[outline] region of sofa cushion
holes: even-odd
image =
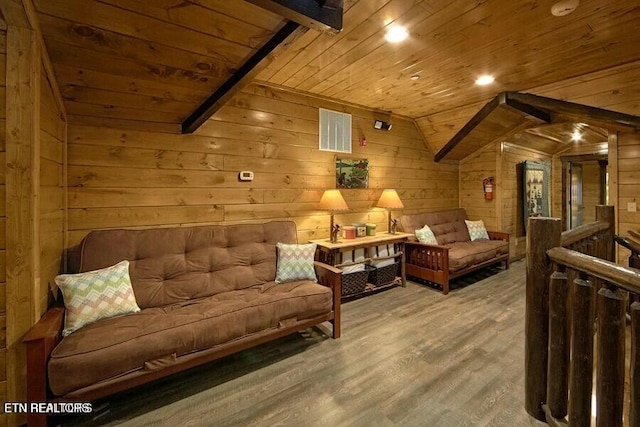
[[[437,245],[438,243],[436,238],[432,231],[428,225],[424,225],[423,227],[415,231],[416,237],[420,243],[428,244],[433,245]]]
[[[449,271],[452,272],[487,261],[501,255],[508,254],[509,250],[509,243],[501,240],[480,240],[472,242],[457,242],[446,245],[449,249]]]
[[[300,281],[283,284],[268,283],[245,289],[221,293],[208,297],[161,307],[145,309],[135,314],[103,320],[87,326],[64,338],[54,350],[48,368],[51,390],[58,396],[130,372],[148,368],[158,361],[169,363],[173,358],[233,341],[247,335],[254,334],[299,320],[312,318],[330,312],[332,308],[332,294],[330,288],[308,281]]]
[[[300,280],[308,280],[317,281],[314,265],[314,259],[317,245],[316,243],[299,245],[295,244],[286,244],[278,242],[276,246],[277,248],[277,268],[275,282],[282,283]]]
[[[63,336],[68,335],[88,324],[106,318],[140,311],[135,299],[129,275],[129,261],[123,261],[113,266],[88,272],[76,274],[65,274],[56,276],[55,281],[62,291],[66,309]]]
[[[412,233],[426,225],[430,227],[440,245],[445,245],[451,243],[469,241],[470,239],[466,225],[464,221],[468,218],[463,207],[445,211],[403,215],[400,218],[400,228],[405,232]]]
[[[471,242],[478,240],[490,240],[483,220],[472,221],[466,220],[465,221],[469,234]]]
[[[140,230],[94,230],[86,236],[81,245],[80,272],[103,268],[124,260],[130,260],[130,275],[136,299],[140,308],[159,307],[267,283],[275,280],[276,264],[276,242],[297,243],[296,225],[291,221],[277,221],[261,224],[220,225]]]

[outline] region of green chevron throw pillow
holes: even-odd
[[[306,244],[300,245],[292,244],[276,243],[278,253],[277,262],[276,283],[282,283],[300,280],[310,280],[317,282],[314,265],[314,258],[317,244]]]
[[[482,240],[490,240],[483,220],[473,221],[465,220],[466,225],[468,230],[471,241]]]
[[[421,243],[433,245],[438,245],[437,240],[433,232],[427,224],[424,227],[418,230],[415,230],[415,234],[419,242]]]
[[[136,302],[129,274],[129,261],[123,261],[113,266],[98,270],[76,274],[66,274],[60,275],[55,278],[56,283],[62,291],[66,308],[65,325],[62,336],[66,336],[88,324],[95,322],[101,319],[141,311]]]

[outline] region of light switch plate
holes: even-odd
[[[627,211],[630,212],[636,212],[637,210],[637,204],[634,202],[628,202],[627,205]]]

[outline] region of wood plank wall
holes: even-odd
[[[524,257],[526,249],[526,238],[524,232],[523,213],[521,203],[522,184],[520,175],[517,168],[519,164],[526,160],[551,161],[550,155],[509,143],[498,143],[489,144],[477,151],[460,162],[460,206],[465,208],[470,219],[483,219],[488,230],[504,231],[511,234],[510,247],[510,258],[517,259]],[[490,201],[485,200],[482,183],[484,179],[490,176],[495,177],[494,199]]]
[[[49,290],[54,278],[59,272],[64,244],[65,204],[64,173],[66,128],[64,116],[54,98],[51,83],[43,70],[41,81],[40,126],[40,189],[39,200],[40,222],[39,232],[40,246],[40,287],[37,291],[35,312],[41,315],[47,310],[50,295]]]
[[[261,221],[289,218],[297,223],[300,242],[328,236],[329,214],[316,208],[324,189],[335,187],[335,153],[318,151],[318,107],[326,108],[353,114],[353,153],[347,157],[370,159],[370,189],[342,191],[351,211],[336,214],[336,221],[343,225],[358,221],[375,222],[381,231],[386,231],[386,211],[374,207],[383,188],[396,188],[406,208],[392,213],[397,216],[404,212],[433,211],[458,207],[458,165],[449,163],[435,163],[413,121],[397,117],[384,117],[394,125],[389,132],[372,129],[374,118],[379,118],[373,111],[326,101],[254,83],[243,90],[193,135],[179,135],[157,132],[100,127],[70,123],[68,129],[69,179],[69,245],[77,244],[91,229],[126,227],[147,227]],[[238,182],[237,175],[240,170],[249,170],[255,173],[254,182]],[[367,145],[361,148],[357,142],[361,136],[366,137]]]
[[[582,164],[582,173],[583,177],[582,181],[582,192],[584,213],[583,214],[583,223],[595,222],[595,209],[596,205],[600,204],[600,164],[595,160],[579,162]]]
[[[524,257],[526,250],[526,239],[524,227],[522,200],[522,180],[518,166],[521,163],[526,160],[532,160],[550,162],[552,157],[546,154],[513,144],[503,144],[501,153],[502,173],[502,203],[503,217],[502,230],[511,234],[510,246],[510,253],[512,258],[517,259]],[[553,205],[555,198],[552,191],[551,202]],[[551,178],[553,181],[553,172]]]
[[[616,214],[618,219],[618,234],[625,236],[629,236],[628,230],[633,230],[640,233],[640,211],[633,212],[629,212],[626,205],[630,202],[640,203],[640,172],[638,169],[638,160],[640,157],[640,133],[618,133],[617,144],[618,148],[615,162],[610,162],[611,169],[610,174],[616,174],[618,183],[617,190],[618,201]],[[620,249],[618,261],[626,266],[629,252],[625,249]],[[610,183],[613,178],[610,176]]]
[[[483,180],[488,177],[494,177],[497,185],[502,189],[503,181],[497,177],[496,158],[496,144],[489,144],[484,147],[460,162],[460,207],[464,207],[469,218],[473,220],[482,219],[488,230],[496,231],[500,228],[498,223],[497,212],[499,205],[497,197],[490,201],[485,200],[483,188]]]
[[[6,236],[5,172],[6,162],[5,158],[6,98],[6,31],[0,30],[0,170],[0,255],[0,401],[6,402],[7,398],[6,345]],[[4,426],[7,422],[6,416],[3,412],[0,416],[0,426]]]

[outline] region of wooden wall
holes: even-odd
[[[518,167],[524,160],[551,161],[551,155],[506,142],[498,142],[489,144],[477,151],[460,162],[460,206],[465,208],[469,217],[473,219],[482,219],[489,230],[503,231],[511,234],[510,245],[510,258],[517,259],[524,257],[526,248],[526,239],[524,230],[523,213],[521,204],[522,190],[521,176]],[[485,200],[482,185],[483,179],[490,176],[495,177],[494,197],[492,201]],[[552,192],[552,204],[554,199]]]
[[[531,150],[525,147],[511,144],[503,144],[500,158],[502,173],[502,205],[503,215],[502,230],[511,234],[511,243],[510,253],[513,258],[518,259],[525,256],[526,246],[526,240],[523,217],[522,194],[523,190],[522,183],[521,170],[517,166],[526,160],[531,160],[547,162],[551,162],[551,156],[537,151]],[[556,197],[553,191],[551,193],[551,204],[553,204]],[[554,176],[552,171],[551,179],[553,182]]]
[[[6,237],[5,229],[6,225],[5,182],[5,150],[6,98],[6,31],[0,29],[0,170],[0,255],[0,401],[6,402],[7,398],[6,345]],[[6,415],[3,412],[0,416],[0,426],[7,425]]]
[[[460,206],[465,208],[469,218],[473,220],[482,219],[488,230],[498,230],[499,226],[498,221],[497,214],[499,210],[499,203],[497,195],[497,191],[494,190],[494,199],[490,201],[485,200],[483,189],[483,180],[488,177],[494,177],[497,187],[503,190],[503,181],[497,176],[496,157],[496,144],[489,144],[477,151],[460,162]]]
[[[458,166],[454,164],[435,164],[414,122],[400,117],[383,118],[394,124],[390,131],[373,130],[374,111],[330,102],[292,92],[255,84],[247,87],[193,135],[179,135],[149,131],[115,129],[70,123],[68,128],[69,182],[69,244],[76,244],[91,229],[130,227],[146,227],[275,220],[289,217],[297,223],[300,241],[328,236],[329,214],[316,208],[324,189],[335,187],[335,153],[318,151],[318,106],[353,114],[353,153],[347,157],[370,159],[370,188],[361,190],[342,190],[351,211],[336,214],[336,221],[343,225],[358,221],[376,222],[380,231],[386,231],[386,211],[374,207],[383,188],[396,188],[405,205],[404,212],[434,211],[458,206]],[[240,170],[249,170],[255,173],[254,182],[238,182],[237,175]],[[361,136],[366,137],[367,145],[361,148],[357,142]],[[398,217],[403,211],[399,210],[392,213]]]
[[[39,161],[40,177],[39,210],[40,214],[39,225],[40,261],[39,287],[36,291],[36,305],[35,312],[41,315],[46,311],[49,300],[49,290],[54,278],[59,272],[64,245],[65,221],[65,145],[66,131],[63,113],[55,99],[51,83],[43,71],[40,81],[40,104],[39,108],[40,124],[40,155]]]
[[[582,173],[583,177],[582,181],[582,192],[584,213],[583,214],[583,223],[586,224],[595,221],[595,209],[596,205],[600,204],[600,166],[597,160],[593,160],[589,161],[584,161],[580,162],[582,166]]]
[[[640,205],[640,172],[638,169],[638,163],[640,156],[640,133],[628,133],[618,133],[617,138],[617,157],[612,161],[610,152],[610,162],[609,177],[610,183],[617,181],[617,192],[611,192],[610,197],[617,197],[618,202],[616,214],[618,219],[618,234],[625,236],[629,236],[628,230],[633,230],[640,233],[640,209],[629,213],[627,203],[634,202]],[[621,249],[619,255],[619,261],[627,266],[627,260],[629,253],[626,249]]]

